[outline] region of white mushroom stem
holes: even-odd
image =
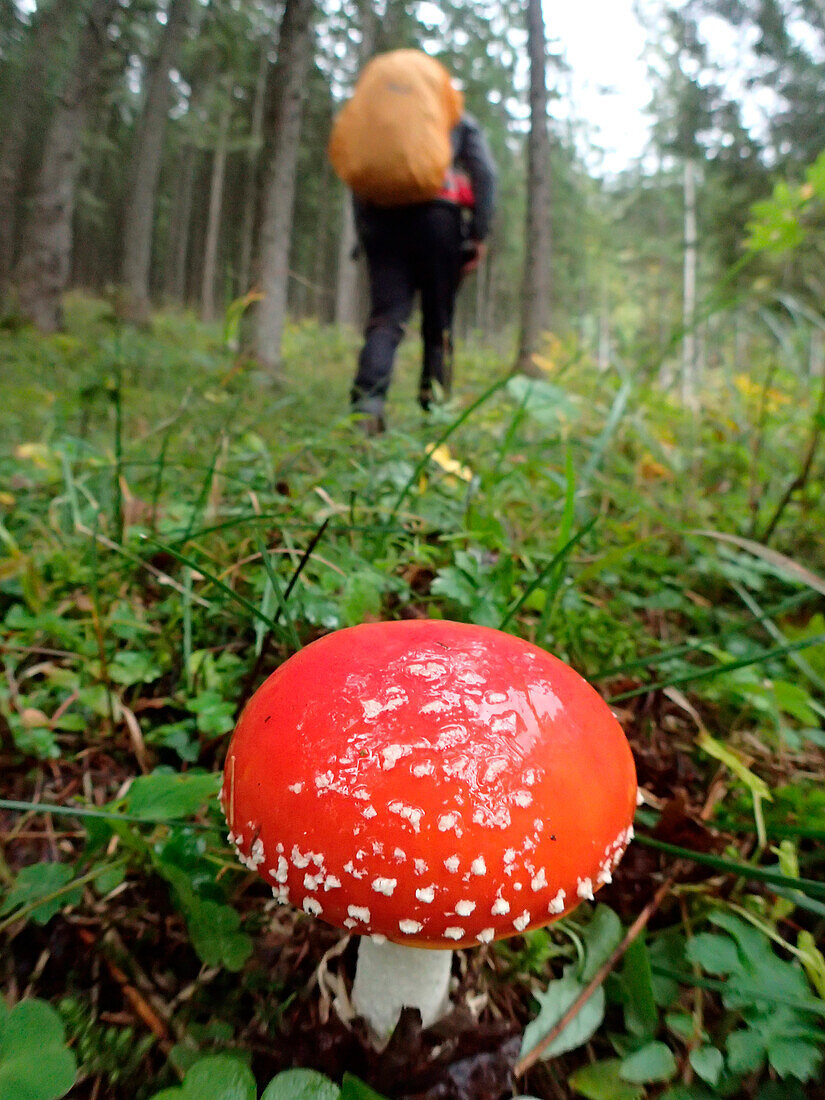
[[[392,1033],[404,1006],[418,1008],[423,1026],[428,1027],[444,1014],[448,1006],[450,977],[453,951],[407,947],[387,941],[380,943],[363,936],[359,942],[357,966],[352,995],[353,1007],[365,1019],[379,1038],[385,1040]]]

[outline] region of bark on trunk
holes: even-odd
[[[99,81],[102,64],[109,42],[107,28],[119,9],[118,0],[94,0],[81,36],[72,70],[47,130],[42,161],[24,225],[22,253],[14,275],[21,313],[43,331],[54,332],[62,326],[61,296],[66,287],[70,270],[77,183],[81,162],[81,140],[92,98]]]
[[[181,304],[186,300],[186,267],[189,244],[189,230],[191,218],[193,185],[195,164],[195,148],[189,144],[180,149],[176,173],[177,183],[172,211],[164,274],[164,288],[166,297]]]
[[[201,298],[201,316],[203,321],[212,322],[216,316],[215,289],[218,253],[229,130],[232,107],[230,98],[221,109],[217,142],[213,157],[210,187],[210,194],[202,275]]]
[[[366,310],[367,287],[363,259],[357,257],[357,235],[350,196],[348,192],[343,203],[338,258],[338,274],[336,286],[335,313],[335,323],[361,327]],[[359,71],[375,52],[377,43],[378,23],[373,0],[361,0],[359,7],[361,38],[357,53]]]
[[[528,165],[525,264],[522,297],[521,328],[515,370],[533,376],[540,376],[541,372],[533,362],[533,354],[538,350],[542,335],[549,328],[551,287],[550,266],[551,245],[550,234],[550,151],[547,116],[546,37],[540,0],[527,0],[528,45],[530,58],[530,103],[531,125],[528,143]]]
[[[311,50],[311,18],[314,5],[312,0],[286,0],[281,25],[275,80],[271,150],[266,167],[257,265],[263,300],[258,304],[253,317],[252,352],[262,365],[276,370],[280,367],[282,334],[286,319],[289,257],[296,182],[297,157],[302,118],[305,81]]]
[[[250,130],[250,147],[246,157],[246,172],[244,180],[242,206],[242,222],[240,234],[240,245],[237,292],[240,297],[249,291],[257,195],[258,167],[263,131],[263,120],[267,73],[269,68],[268,54],[269,44],[268,40],[262,44],[253,102]]]
[[[155,203],[170,96],[170,74],[184,41],[190,15],[192,0],[171,0],[168,11],[168,18],[161,40],[159,53],[148,79],[144,110],[136,131],[129,173],[129,183],[124,214],[122,280],[125,296],[125,318],[136,323],[145,323],[149,313],[149,283]]]
[[[3,125],[0,134],[0,297],[1,301],[13,268],[17,223],[17,204],[29,130],[37,108],[42,99],[49,66],[52,62],[56,45],[68,21],[78,6],[77,0],[54,0],[50,5],[39,5],[28,41],[17,64],[13,60],[8,64],[16,70],[11,75],[14,93],[5,95]]]
[[[682,374],[682,400],[687,407],[694,407],[696,399],[697,348],[696,337],[696,293],[697,247],[696,174],[696,164],[688,158],[684,165],[684,222],[685,240],[683,286],[683,351]]]

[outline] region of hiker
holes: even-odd
[[[463,112],[463,99],[440,64],[417,50],[400,50],[374,58],[361,75],[353,98],[340,114],[329,146],[333,166],[353,189],[357,234],[367,260],[370,294],[370,312],[351,395],[353,410],[361,414],[359,425],[368,436],[385,430],[385,401],[391,378],[395,353],[404,333],[417,291],[421,296],[423,359],[418,398],[423,411],[431,409],[437,387],[448,397],[451,385],[453,314],[460,279],[478,265],[485,253],[494,200],[495,168],[487,143],[476,121]],[[360,131],[341,138],[341,121],[355,104]],[[431,121],[439,106],[443,116],[434,127]]]

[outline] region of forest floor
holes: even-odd
[[[195,1100],[198,1062],[211,1057],[211,1100],[257,1098],[298,1097],[297,1079],[277,1076],[296,1066],[327,1075],[304,1080],[300,1096],[416,1100],[500,1100],[512,1096],[695,1100],[726,1096],[781,1100],[824,1095],[825,931],[825,496],[821,456],[792,493],[815,412],[810,383],[783,361],[752,362],[747,378],[720,365],[705,375],[698,409],[685,409],[646,369],[601,371],[577,343],[548,337],[540,379],[509,378],[507,353],[472,339],[457,348],[455,398],[425,423],[414,403],[417,345],[410,339],[401,351],[386,435],[367,442],[347,418],[347,395],[358,344],[354,334],[302,321],[286,332],[283,376],[274,379],[227,348],[229,331],[163,312],[143,331],[120,328],[104,302],[73,298],[64,335],[0,332],[0,646],[6,675],[0,683],[0,984],[0,1100],[19,1100],[13,1080],[26,1079],[32,1100],[57,1098],[69,1073],[77,1100]],[[457,956],[452,1014],[428,1031],[407,1016],[380,1054],[346,1013],[356,945],[303,913],[275,908],[266,886],[234,860],[215,795],[229,732],[249,693],[294,650],[332,629],[371,620],[428,616],[504,627],[568,660],[609,700],[633,746],[643,798],[632,843],[612,883],[559,924]],[[547,1057],[522,1073],[519,1057],[553,1026],[656,894],[651,920]],[[45,1007],[34,1032],[15,1006],[25,999]]]

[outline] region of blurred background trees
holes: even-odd
[[[769,199],[779,179],[799,184],[825,142],[825,33],[817,0],[686,0],[678,6],[649,0],[643,7],[649,43],[652,131],[646,155],[615,177],[598,171],[598,155],[580,126],[554,117],[565,86],[563,46],[547,21],[545,42],[536,42],[538,5],[524,0],[285,0],[43,0],[35,6],[8,0],[0,6],[0,287],[6,312],[51,330],[61,325],[60,297],[69,286],[108,293],[124,319],[145,323],[151,306],[190,306],[209,321],[251,290],[262,292],[250,330],[253,354],[275,370],[286,313],[360,325],[363,302],[346,195],[327,165],[325,151],[331,120],[366,57],[376,50],[415,44],[439,55],[462,83],[468,106],[488,133],[500,170],[499,206],[489,256],[461,298],[459,325],[499,338],[512,354],[524,302],[532,299],[534,328],[577,340],[600,361],[633,342],[637,362],[691,393],[710,357],[708,297],[721,278],[732,296],[770,283],[799,291],[795,273],[756,260],[746,246],[753,203]],[[544,114],[546,172],[528,171],[528,148],[536,148],[537,111]],[[537,102],[529,46],[532,25],[534,78],[543,55],[546,107]],[[537,337],[533,332],[520,365],[528,367]]]

